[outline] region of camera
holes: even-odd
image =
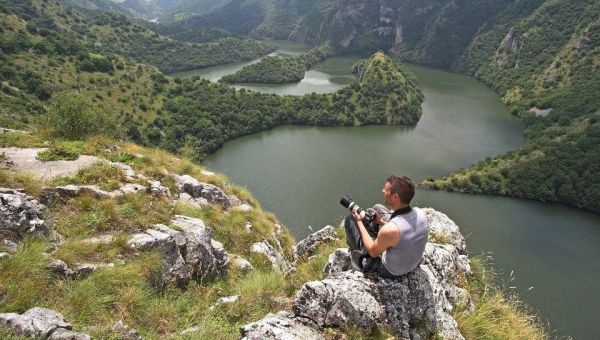
[[[363,209],[358,206],[348,195],[342,195],[340,202],[340,204],[351,211],[355,211],[358,213],[365,224],[369,225],[374,221],[375,215],[372,211],[363,210]]]

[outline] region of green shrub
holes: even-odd
[[[55,142],[50,148],[46,150],[39,153],[36,157],[38,160],[45,161],[68,160],[75,160],[79,158],[79,155],[82,150],[78,145],[73,143],[67,142]]]
[[[88,103],[81,94],[73,93],[68,93],[64,92],[55,95],[52,97],[46,118],[42,123],[52,136],[73,140],[82,139],[89,136],[107,133],[112,130],[113,126],[112,120],[102,112]]]

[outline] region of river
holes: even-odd
[[[437,177],[467,166],[481,159],[520,147],[524,142],[522,123],[511,115],[494,92],[472,78],[428,67],[408,65],[409,70],[415,74],[425,95],[422,118],[416,127],[396,126],[376,126],[344,128],[325,128],[286,126],[231,141],[206,160],[205,166],[226,174],[236,184],[246,186],[267,210],[274,212],[299,240],[323,225],[337,225],[346,212],[338,203],[341,194],[347,193],[365,207],[382,200],[380,189],[387,175],[394,173],[407,175],[417,182],[427,177]],[[555,337],[569,335],[579,339],[598,338],[596,308],[600,303],[600,293],[597,288],[600,278],[600,215],[562,205],[503,197],[418,190],[413,205],[424,207],[429,206],[445,213],[460,226],[472,255],[483,254],[492,258],[494,266],[500,273],[498,281],[510,291],[515,291],[529,305],[539,311],[543,319],[548,321]],[[354,81],[349,68],[358,59],[353,57],[334,57],[314,66],[300,83],[279,85],[246,85],[242,87],[259,91],[282,94],[298,94],[334,91]],[[214,81],[226,74],[232,73],[251,61],[188,72],[177,76],[198,75]],[[289,55],[307,50],[307,46],[280,42],[274,55]]]

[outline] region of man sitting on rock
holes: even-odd
[[[415,192],[415,188],[410,179],[404,176],[392,175],[386,179],[382,192],[384,196],[385,204],[393,208],[393,213],[381,204],[377,204],[371,209],[375,214],[374,221],[366,226],[360,216],[355,210],[345,219],[346,241],[352,253],[352,264],[355,269],[385,277],[396,277],[410,272],[419,264],[427,242],[429,228],[425,213],[419,209],[409,207]]]

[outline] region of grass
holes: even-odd
[[[465,339],[547,339],[548,335],[540,320],[533,311],[520,301],[516,295],[507,294],[492,284],[494,274],[481,257],[471,258],[473,274],[468,280],[468,289],[475,304],[475,310],[472,314],[467,311],[458,311],[454,316]]]
[[[44,181],[36,177],[31,174],[23,172],[17,172],[10,170],[0,170],[0,187],[13,188],[22,188],[28,194],[37,197],[39,197],[41,193],[41,190],[45,183]]]
[[[39,154],[35,157],[39,160],[44,161],[69,160],[78,160],[80,152],[82,152],[80,147],[82,143],[80,141],[76,144],[72,142],[55,142],[51,147],[44,151],[37,153]]]
[[[51,182],[55,185],[77,184],[90,185],[98,185],[100,189],[110,191],[118,189],[126,180],[125,175],[121,169],[116,166],[103,162],[98,162],[88,167],[80,170],[75,176],[57,178]]]

